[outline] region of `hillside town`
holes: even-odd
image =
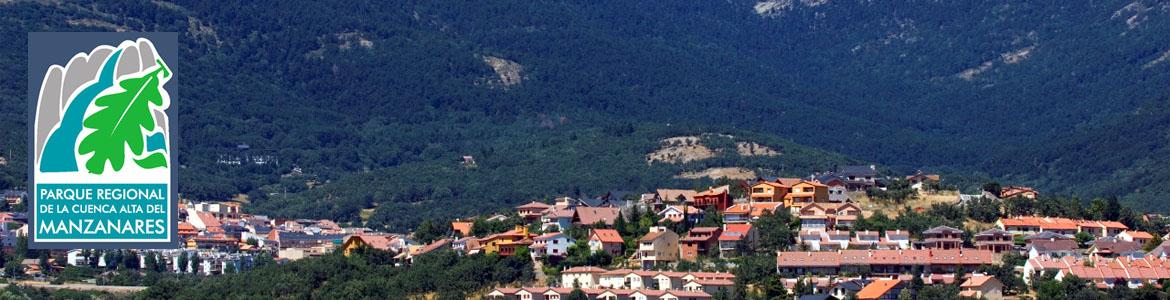
[[[369,250],[390,254],[395,265],[408,265],[421,256],[438,251],[452,251],[460,255],[524,256],[536,263],[537,281],[520,286],[498,286],[481,294],[488,299],[567,299],[582,294],[591,299],[725,299],[748,288],[736,276],[745,273],[750,257],[767,257],[766,272],[781,278],[773,287],[753,286],[754,290],[776,289],[795,299],[900,299],[905,293],[920,293],[926,287],[951,287],[957,296],[993,300],[1028,295],[1030,285],[1075,278],[1101,289],[1157,287],[1170,276],[1170,245],[1162,215],[1141,214],[1142,229],[1115,219],[1079,219],[1043,215],[1035,208],[1028,214],[1013,213],[1024,203],[1038,202],[1040,193],[1028,187],[1005,186],[969,196],[945,189],[939,175],[918,173],[902,177],[880,176],[874,166],[849,166],[835,172],[814,174],[804,178],[758,178],[698,189],[658,189],[644,193],[610,193],[597,197],[558,197],[548,202],[532,201],[516,206],[512,212],[439,222],[426,222],[412,233],[388,233],[368,228],[344,227],[331,220],[283,219],[244,213],[244,203],[232,201],[180,203],[178,232],[183,248],[170,250],[100,250],[36,251],[27,249],[27,217],[22,213],[0,213],[0,221],[8,225],[1,238],[7,252],[39,254],[5,264],[5,278],[41,281],[53,281],[69,268],[142,269],[209,276],[246,271],[265,264],[279,264],[338,252],[346,256]],[[906,215],[944,213],[948,207],[964,211],[963,221],[937,224],[903,222]],[[23,191],[4,191],[5,205],[17,211],[29,197]],[[909,191],[907,199],[943,198],[927,207],[913,207],[905,200],[880,198]],[[990,203],[993,219],[980,222],[972,213]],[[114,285],[117,281],[99,274],[91,282]]]

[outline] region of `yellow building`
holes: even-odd
[[[494,234],[479,240],[482,252],[486,254],[495,253],[506,256],[511,254],[517,246],[530,245],[532,242],[531,236],[526,227],[517,225],[513,230],[502,233]]]
[[[354,250],[362,247],[366,247],[386,251],[390,251],[393,240],[397,237],[380,235],[352,235],[343,243],[342,247],[344,255],[347,256],[351,255]]]

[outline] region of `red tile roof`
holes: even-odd
[[[712,187],[702,192],[697,193],[696,196],[714,196],[721,195],[729,193],[729,185],[722,185],[724,186]]]
[[[743,224],[725,224],[725,228],[719,238],[720,241],[738,241],[744,238],[749,233],[752,228],[752,224],[748,223]]]
[[[840,255],[835,252],[779,252],[776,259],[778,267],[836,267],[840,266]]]
[[[623,239],[617,231],[613,229],[593,229],[590,239],[594,239],[594,237],[603,243],[624,243]]]
[[[551,205],[535,201],[532,201],[532,202],[522,205],[515,207],[518,209],[546,209],[550,207],[551,207]]]
[[[1151,234],[1143,231],[1126,231],[1124,232],[1133,238],[1138,239],[1151,239],[1154,237]]]
[[[612,225],[620,213],[620,209],[615,207],[577,207],[576,212],[577,218],[581,224],[588,225],[592,225],[600,221],[604,222],[605,224]]]
[[[562,274],[567,273],[604,273],[608,271],[602,268],[590,266],[578,266],[580,267],[575,267],[567,269],[561,272]]]
[[[885,295],[898,285],[901,281],[897,279],[881,279],[874,281],[857,292],[856,297],[859,299],[878,299]]]
[[[356,239],[359,241],[372,248],[382,250],[390,250],[390,245],[395,237],[390,236],[380,235],[353,235],[350,239]]]

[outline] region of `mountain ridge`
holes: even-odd
[[[757,15],[757,0],[690,3],[625,1],[547,2],[500,1],[471,7],[458,3],[423,2],[320,4],[214,4],[191,1],[136,1],[88,4],[15,2],[0,6],[8,16],[0,33],[13,43],[0,48],[7,83],[0,90],[0,120],[5,128],[24,128],[23,39],[27,31],[143,30],[183,32],[180,71],[192,74],[181,79],[183,97],[200,105],[179,105],[185,121],[181,127],[185,196],[216,200],[249,191],[259,200],[275,188],[303,190],[281,178],[297,166],[324,184],[400,167],[417,171],[497,146],[532,155],[539,151],[510,145],[543,127],[605,138],[632,152],[641,166],[655,139],[710,131],[758,134],[824,150],[806,154],[831,156],[817,165],[789,166],[790,175],[830,168],[831,162],[874,162],[903,173],[923,168],[1032,184],[1043,190],[1089,197],[1119,195],[1136,204],[1157,183],[1117,174],[1160,174],[1166,163],[1153,157],[1136,164],[1114,159],[1109,148],[1091,147],[1085,151],[1032,150],[1038,148],[1073,149],[1121,130],[1137,107],[1159,107],[1170,74],[1158,60],[1170,49],[1170,2],[1141,0],[1058,3],[910,1],[910,5],[869,1],[795,1],[779,15]],[[0,174],[7,186],[23,184],[23,129],[0,133],[10,164]],[[328,195],[305,192],[295,205],[254,203],[263,211],[279,211],[280,207],[324,207],[351,219],[375,200],[355,199],[356,208],[322,204]],[[279,158],[280,166],[223,167],[216,161],[224,157],[261,156]],[[510,61],[507,88],[496,88],[484,78],[505,82],[487,57]],[[498,199],[485,201],[495,208],[531,199]],[[641,179],[648,183],[664,184],[683,169],[659,174],[666,179]],[[568,139],[560,133],[542,132],[537,140]],[[1157,127],[1164,118],[1150,115],[1143,125]],[[396,191],[384,198],[411,198],[412,191]],[[618,188],[596,182],[594,192]],[[1157,129],[1140,128],[1146,137],[1156,136]],[[1156,143],[1145,147],[1155,153],[1165,147]]]

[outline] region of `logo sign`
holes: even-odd
[[[176,228],[175,153],[176,95],[177,33],[29,33],[29,77],[30,119],[29,123],[30,221],[30,248],[173,248],[177,246]]]

